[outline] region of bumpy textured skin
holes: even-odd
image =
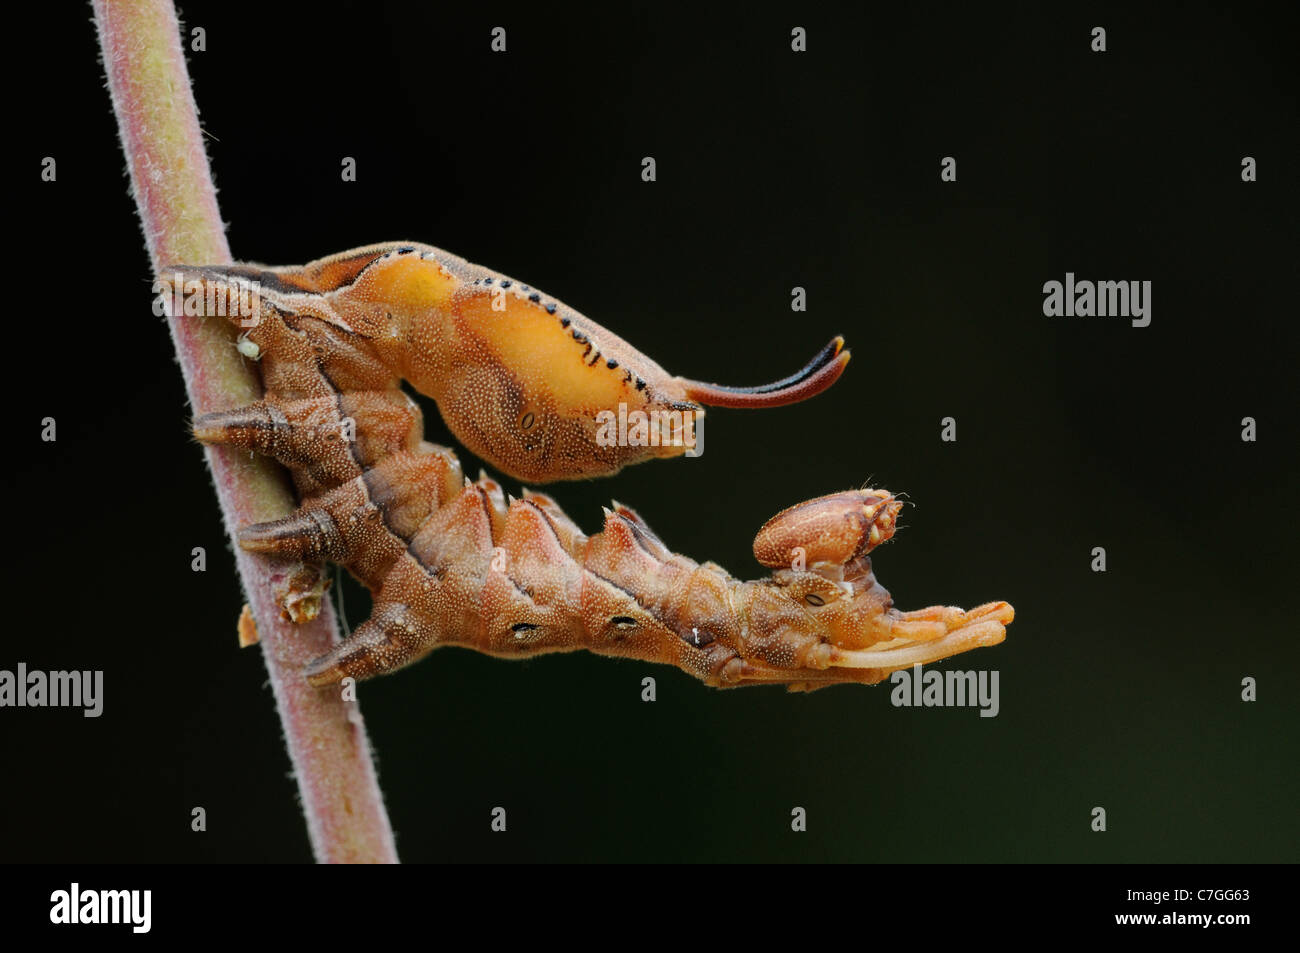
[[[447,644],[511,658],[578,649],[675,665],[711,685],[783,684],[797,690],[845,682],[878,682],[894,670],[1003,640],[1014,611],[1004,602],[966,611],[942,607],[900,613],[873,576],[867,552],[892,536],[900,503],[884,490],[845,491],[792,507],[768,522],[755,541],[756,558],[775,572],[770,579],[741,583],[720,567],[673,554],[632,509],[615,503],[600,533],[587,537],[547,495],[528,492],[512,500],[487,476],[470,483],[451,450],[423,441],[421,411],[399,387],[403,378],[433,399],[457,439],[504,472],[534,482],[609,474],[632,462],[684,453],[684,446],[601,446],[595,438],[596,413],[626,403],[631,409],[702,412],[699,402],[753,408],[800,400],[831,386],[849,359],[837,338],[798,374],[762,388],[730,388],[673,377],[618,337],[536,290],[427,245],[396,243],[358,249],[295,268],[177,266],[163,271],[210,293],[251,292],[257,315],[240,348],[260,361],[266,398],[252,406],[202,416],[194,422],[198,439],[244,447],[276,458],[291,471],[303,503],[293,516],[242,530],[241,546],[310,565],[324,561],[342,564],[375,595],[373,615],[331,653],[311,664],[305,674],[317,686],[394,671]]]

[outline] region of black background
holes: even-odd
[[[712,411],[703,458],[644,464],[609,480],[551,488],[570,514],[590,532],[611,495],[636,507],[674,549],[753,577],[752,533],[787,504],[866,481],[911,495],[907,529],[875,558],[876,573],[903,608],[1008,599],[1018,611],[1005,643],[946,664],[1001,672],[1001,713],[891,707],[888,685],[791,696],[775,688],[716,693],[675,670],[575,654],[513,664],[451,650],[360,690],[401,857],[406,860],[1293,861],[1297,859],[1296,524],[1296,80],[1291,26],[1256,10],[1007,7],[998,11],[820,12],[802,5],[735,16],[611,6],[597,16],[375,1],[356,5],[183,3],[184,23],[207,30],[207,51],[188,56],[232,248],[239,259],[292,264],[370,242],[409,238],[440,246],[546,290],[632,342],[676,374],[746,385],[786,375],[834,333],[845,334],[855,358],[840,383],[813,402],[764,412]],[[10,41],[29,48],[10,101],[16,236],[6,377],[11,426],[1,476],[8,547],[2,668],[104,669],[105,712],[0,709],[0,857],[20,861],[301,861],[311,857],[259,649],[237,650],[233,627],[242,599],[165,327],[150,314],[149,269],[125,178],[87,6],[50,4]],[[1153,321],[1043,317],[1041,285],[1070,271],[1082,278],[1153,281]],[[346,612],[363,620],[367,596],[349,582]],[[791,26],[808,28],[808,53],[789,51]],[[453,442],[429,402],[428,438]],[[508,833],[488,830],[494,805],[509,808]],[[791,315],[792,286],[808,288],[808,313]],[[38,180],[42,156],[58,159],[57,183]],[[1259,702],[1240,701],[1242,677],[1259,679]],[[940,182],[939,160],[956,156],[958,182]],[[640,679],[658,678],[658,702],[640,702]],[[957,417],[958,442],[939,441],[943,416]],[[808,809],[808,832],[789,831],[794,805]],[[508,29],[508,53],[488,49],[495,25]],[[192,547],[208,548],[208,572],[191,572]],[[1258,160],[1259,182],[1240,181],[1244,155]],[[57,443],[38,439],[44,416],[58,419]],[[1095,25],[1108,29],[1108,52],[1089,50]],[[1095,805],[1108,809],[1108,832],[1089,830]],[[1106,547],[1108,572],[1090,571],[1092,547]],[[192,807],[207,809],[208,832],[190,831]],[[340,181],[342,157],[357,158],[358,181]],[[658,182],[640,180],[644,155],[656,157]],[[1258,420],[1258,442],[1239,439],[1246,415]]]

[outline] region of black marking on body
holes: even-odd
[[[643,535],[641,527],[634,521],[618,513],[613,514],[625,525],[630,528],[633,540],[642,551],[661,565],[664,565],[661,561],[658,554],[652,551],[649,547]]]
[[[290,282],[275,271],[248,265],[231,265],[222,267],[201,267],[189,269],[182,268],[182,275],[198,277],[206,283],[221,284],[229,290],[236,289],[242,285],[255,284],[259,286],[259,291],[266,291],[287,296],[319,296],[318,292]],[[263,302],[274,308],[274,301]]]
[[[528,588],[522,585],[517,581],[507,572],[506,577],[511,584],[515,591],[528,600],[532,605],[536,606],[532,591]]]
[[[626,596],[642,608],[646,608],[641,603],[640,599],[633,593],[612,580],[605,577],[596,572],[587,566],[583,565],[582,568],[584,572],[590,575],[595,579],[606,584],[618,592]]]
[[[539,514],[541,515],[545,524],[551,533],[558,549],[562,552],[573,562],[572,556],[566,549],[550,516],[544,508],[531,500],[526,498],[518,500],[519,503],[529,506]]]
[[[665,621],[658,611],[646,605],[643,599],[614,581],[599,574],[584,564],[582,570],[597,580],[603,583],[632,600],[637,606],[666,628],[672,628]]]
[[[665,551],[672,552],[669,548],[651,527],[640,521],[627,516],[622,517],[632,524],[638,533],[642,534],[646,538],[653,541]],[[655,556],[656,560],[662,557]],[[679,557],[684,559],[688,557]]]
[[[492,514],[493,507],[490,498],[484,489],[473,483],[470,488],[478,492],[487,524],[487,528],[490,544],[495,547],[496,541],[494,536]]]

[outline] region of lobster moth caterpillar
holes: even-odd
[[[315,686],[391,672],[449,644],[510,658],[578,649],[675,665],[715,687],[778,683],[802,691],[844,682],[878,683],[893,671],[1002,641],[1015,612],[1003,601],[966,611],[942,606],[901,613],[873,576],[868,552],[892,537],[901,502],[885,490],[845,491],[798,504],[773,518],[755,538],[755,557],[773,572],[768,579],[740,582],[714,563],[701,564],[669,550],[634,509],[614,503],[600,532],[587,537],[550,496],[525,490],[517,500],[486,475],[469,482],[452,450],[424,441],[421,410],[401,389],[402,380],[433,399],[455,438],[494,467],[525,482],[549,482],[614,474],[628,464],[685,453],[685,441],[625,442],[599,439],[600,418],[619,409],[702,418],[703,405],[754,409],[801,401],[830,387],[850,359],[838,336],[797,373],[758,387],[730,387],[675,377],[613,333],[542,292],[438,249],[415,243],[389,243],[349,251],[297,267],[181,265],[163,269],[185,287],[246,306],[221,310],[241,328],[240,351],[258,359],[266,394],[256,404],[197,417],[193,432],[204,442],[242,447],[276,458],[291,471],[302,504],[290,517],[241,529],[242,547],[301,564],[297,575],[314,581],[326,560],[346,567],[375,597],[371,617],[304,674]]]

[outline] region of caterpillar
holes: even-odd
[[[600,532],[586,536],[549,495],[526,489],[515,499],[488,475],[469,481],[452,450],[424,441],[422,413],[401,382],[432,398],[455,438],[490,465],[523,482],[547,482],[609,475],[632,463],[686,453],[705,406],[759,408],[794,402],[819,394],[838,380],[851,356],[838,336],[793,375],[763,386],[731,387],[675,377],[616,335],[541,291],[431,246],[408,242],[366,246],[295,267],[177,265],[164,269],[202,314],[224,315],[241,328],[238,349],[259,362],[266,395],[253,405],[200,415],[192,423],[197,439],[266,454],[289,468],[302,504],[290,517],[241,529],[240,546],[299,564],[301,585],[281,600],[287,615],[307,619],[319,608],[302,592],[320,578],[311,569],[329,561],[343,566],[374,595],[371,617],[303,674],[316,687],[393,672],[444,646],[459,646],[510,659],[575,649],[672,665],[717,688],[776,683],[793,690],[882,681],[892,671],[1000,642],[1015,612],[1007,602],[900,612],[874,576],[869,553],[894,535],[902,501],[885,489],[850,490],[802,502],[774,516],[754,538],[754,557],[773,573],[766,579],[739,582],[719,566],[673,553],[635,510],[614,502]],[[640,440],[612,440],[601,430],[615,411],[630,408],[655,421]]]

